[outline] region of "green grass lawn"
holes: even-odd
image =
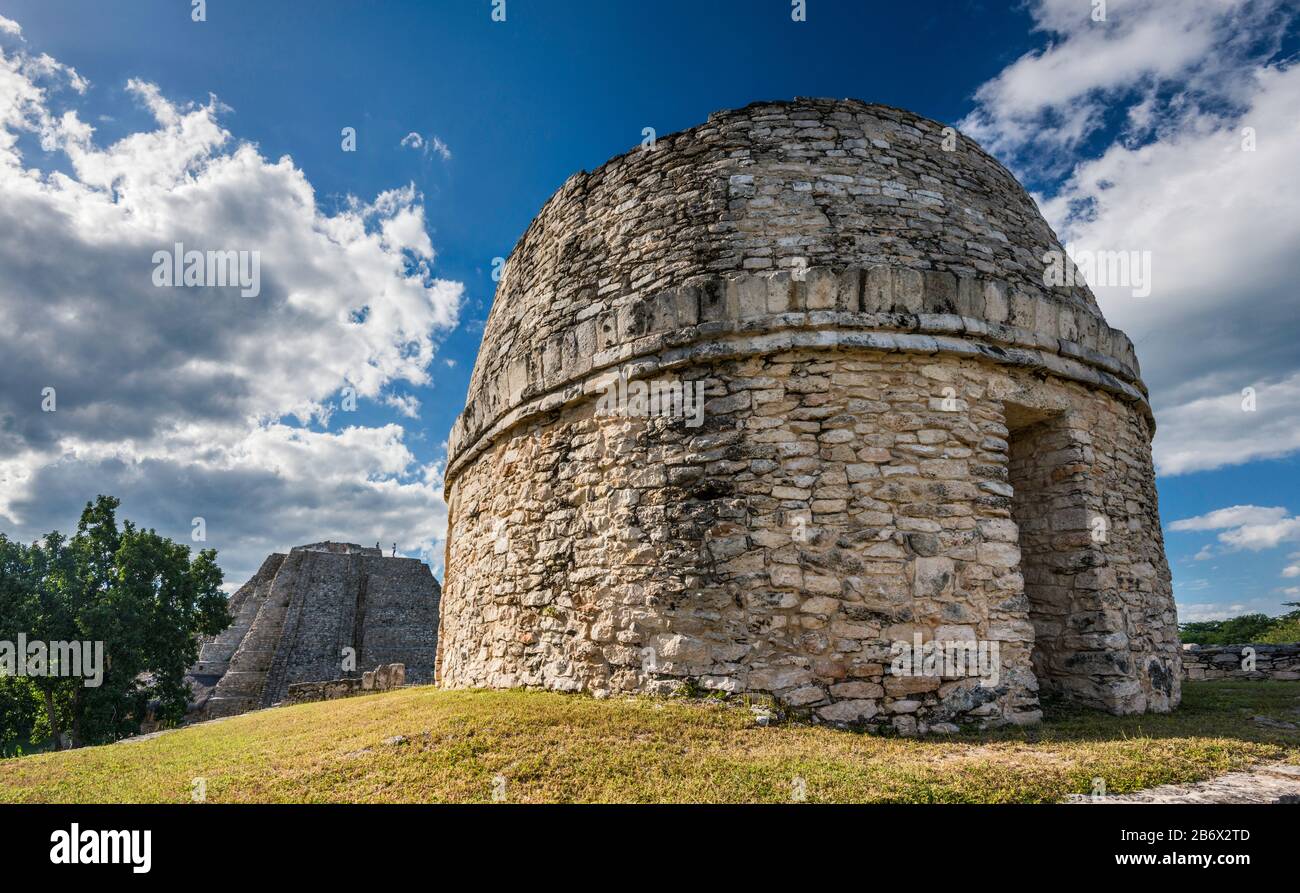
[[[757,727],[747,709],[695,701],[644,699],[595,700],[588,697],[524,691],[445,691],[429,687],[267,710],[120,744],[0,761],[0,802],[188,802],[195,778],[205,779],[208,802],[491,802],[495,786],[509,802],[788,802],[801,786],[809,802],[1047,802],[1092,790],[1092,778],[1101,777],[1112,794],[1168,783],[1199,780],[1263,761],[1300,762],[1300,732],[1259,726],[1254,715],[1300,723],[1300,682],[1204,682],[1185,684],[1183,705],[1175,714],[1123,717],[1052,707],[1041,727],[927,739],[880,737],[798,725]]]

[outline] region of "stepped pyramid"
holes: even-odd
[[[381,550],[347,543],[324,542],[292,548],[288,554],[274,553],[265,560],[257,573],[232,596],[228,605],[234,623],[219,635],[202,639],[199,660],[187,674],[194,696],[191,719],[196,721],[232,715],[281,702],[290,684],[353,677],[386,663],[405,663],[407,682],[432,683],[439,613],[440,587],[426,564],[414,559],[383,556]],[[355,669],[343,670],[344,648],[355,650]]]

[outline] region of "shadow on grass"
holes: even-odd
[[[1209,682],[1184,682],[1182,705],[1171,713],[1116,716],[1063,702],[1044,701],[1044,722],[1037,727],[1003,729],[959,736],[962,741],[1019,741],[1034,743],[1115,741],[1136,738],[1209,738],[1278,745],[1289,749],[1294,757],[1300,758],[1300,681],[1236,681],[1218,680]],[[1259,723],[1256,717],[1296,726],[1293,730]]]

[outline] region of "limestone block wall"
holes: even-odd
[[[1088,339],[1101,313],[1086,286],[1044,287],[1042,254],[1061,247],[1030,198],[1003,166],[961,134],[947,134],[943,125],[903,110],[853,101],[801,100],[791,103],[764,103],[715,114],[701,126],[661,138],[653,151],[632,150],[591,172],[575,173],[545,205],[508,258],[478,356],[465,412],[452,435],[453,450],[513,403],[519,392],[539,392],[601,365],[611,347],[695,324],[690,308],[658,296],[691,285],[707,288],[721,276],[748,271],[795,272],[816,267],[899,267],[900,312],[915,312],[923,277],[953,305],[956,276],[995,282],[988,320],[1025,319],[1042,302],[1049,306],[1053,339],[1059,324],[1071,342],[1076,328]],[[1125,338],[1115,351],[1098,348],[1131,359],[1131,347]],[[707,312],[701,322],[719,319]]]
[[[282,702],[292,685],[361,676],[365,671],[387,664],[404,664],[404,678],[414,683],[432,683],[436,647],[440,590],[427,565],[417,560],[382,556],[380,550],[342,543],[318,543],[269,557],[256,577],[231,598],[236,622],[212,642],[203,644],[200,663],[189,671],[198,719],[225,716]],[[355,667],[344,667],[345,648],[356,657]],[[217,658],[229,651],[230,657],[224,663]]]
[[[389,557],[366,559],[363,563],[365,576],[363,597],[359,604],[360,616],[356,618],[358,665],[363,668],[404,664],[404,681],[414,684],[428,684],[433,682],[439,619],[440,588],[431,575],[429,567],[419,560]],[[410,593],[423,593],[424,597],[412,598]]]
[[[1009,475],[1029,617],[1034,629],[1034,672],[1045,692],[1118,713],[1164,710],[1177,703],[1177,629],[1163,549],[1145,420],[1092,400],[1090,409],[1076,408],[1045,418],[1041,404],[1004,403],[1011,441]]]
[[[306,549],[292,551],[291,557],[302,556],[293,566],[294,577],[284,583],[291,594],[287,617],[262,697],[265,707],[283,699],[290,684],[332,679],[341,675],[343,648],[353,648],[357,658],[356,673],[387,663],[404,663],[411,683],[432,683],[438,625],[439,591],[427,565],[415,559],[384,557],[373,549],[356,555]]]
[[[1246,644],[1219,646],[1188,644],[1183,646],[1182,661],[1185,678],[1189,680],[1242,679],[1260,680],[1264,679],[1285,680],[1300,680],[1300,643],[1282,645],[1260,644]],[[1253,657],[1253,664],[1247,661]]]
[[[361,560],[353,560],[352,556],[324,551],[294,550],[282,574],[286,579],[277,579],[277,588],[285,591],[288,604],[284,624],[262,696],[263,707],[282,700],[290,683],[335,679],[342,673],[343,648],[355,648],[358,644],[355,631],[359,605],[363,599],[366,580]]]
[[[1097,508],[1111,518],[1108,542],[1092,543],[1087,513],[1061,519],[1059,535],[1085,539],[1100,568],[1077,568],[1074,598],[1092,608],[1061,619],[1061,635],[1078,639],[1082,653],[1064,670],[1077,693],[1110,710],[1167,709],[1177,701],[1178,649],[1148,459],[1141,460],[1144,415],[1112,397],[974,360],[803,349],[678,370],[683,379],[709,382],[704,427],[690,430],[679,420],[598,417],[590,400],[520,426],[459,475],[450,502],[453,526],[443,621],[441,678],[456,686],[535,686],[600,693],[671,690],[688,679],[707,689],[768,692],[829,722],[889,724],[905,732],[948,721],[1027,721],[1038,717],[1037,683],[1030,660],[1034,636],[1010,495],[1007,403],[1061,415],[1115,447],[1081,456]],[[970,637],[1000,643],[1001,684],[987,689],[971,679],[896,677],[887,672],[892,644],[918,633],[926,640]],[[948,386],[958,394],[952,412],[941,408]]]
[[[289,684],[283,703],[290,704],[342,698],[366,693],[386,691],[401,687],[406,684],[405,666],[399,663],[378,666],[359,677],[345,677],[319,682],[302,682]]]
[[[826,722],[919,731],[963,721],[1024,722],[1037,718],[1040,689],[1116,712],[1169,709],[1178,703],[1181,673],[1173,603],[1158,519],[1150,446],[1154,426],[1132,343],[1106,324],[1085,286],[1044,287],[1044,255],[1061,247],[1015,179],[970,141],[957,137],[948,151],[943,126],[899,110],[849,101],[800,100],[738,109],[570,179],[543,208],[506,263],[464,410],[451,432],[446,483],[450,516],[438,664],[439,682],[454,686],[534,686],[605,693],[693,687],[767,693]],[[997,684],[890,673],[890,648],[917,635],[924,641],[975,640],[1000,646]],[[704,422],[597,414],[597,398],[617,378],[705,383]]]

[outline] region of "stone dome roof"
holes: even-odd
[[[651,150],[637,147],[594,170],[572,175],[539,212],[505,263],[470,385],[467,405],[450,438],[448,480],[479,444],[523,418],[592,393],[592,375],[637,363],[657,367],[688,351],[715,350],[728,333],[783,332],[834,340],[851,331],[863,346],[981,353],[996,361],[1038,366],[1146,404],[1131,341],[1106,324],[1088,288],[1044,286],[1044,254],[1064,250],[1026,191],[1004,167],[970,140],[943,125],[902,110],[853,100],[798,99],[715,113],[703,124],[659,139]]]

